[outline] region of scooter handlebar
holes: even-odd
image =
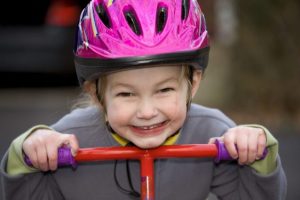
[[[59,148],[58,149],[58,165],[59,167],[68,166],[73,166],[71,167],[76,168],[77,164],[73,156],[72,157],[71,149],[67,147],[61,147]],[[25,155],[24,161],[28,166],[32,166],[32,162],[31,161],[27,155]]]
[[[234,160],[230,155],[223,142],[217,139],[215,142],[216,147],[217,145],[218,153],[215,159],[215,163],[218,163],[222,161]],[[269,149],[265,148],[262,156],[260,159],[260,160],[264,159],[267,155],[268,154],[268,150]]]
[[[72,156],[70,148],[66,147],[60,147],[58,150],[58,165],[59,167],[66,166],[71,166],[74,168],[76,168],[77,164],[75,158]],[[218,163],[222,161],[234,160],[230,155],[225,146],[223,142],[219,140],[217,140],[216,139],[215,144],[217,148],[217,155],[215,158],[215,163]],[[26,163],[28,166],[32,166],[32,163],[27,155],[26,154],[24,159]],[[264,159],[266,156],[268,152],[267,148],[264,149],[263,155],[261,159]]]

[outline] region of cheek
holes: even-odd
[[[187,104],[187,100],[188,94],[187,87],[183,86],[182,86],[181,90],[175,94],[174,95],[173,99],[169,102],[171,107],[172,106],[175,107],[180,110],[185,108]]]
[[[111,126],[115,126],[119,125],[123,123],[126,123],[127,121],[130,117],[131,115],[130,108],[129,104],[128,106],[123,106],[122,104],[118,103],[111,102],[106,105],[107,116],[107,120],[108,120]]]
[[[164,102],[164,106],[163,104],[162,107],[164,111],[171,119],[175,119],[178,120],[185,117],[186,115],[187,108],[186,103],[186,95],[179,93],[175,95],[174,96],[174,97],[169,99],[168,101]]]
[[[172,115],[176,123],[183,123],[184,119],[185,120],[187,109],[187,88],[185,88],[181,90],[182,91],[176,94],[176,98],[174,98],[172,102],[171,100],[168,105],[166,107],[166,111],[167,109],[171,116]]]

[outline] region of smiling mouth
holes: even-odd
[[[169,121],[165,121],[163,122],[147,126],[133,126],[134,128],[144,130],[150,130],[154,129],[159,128],[167,124],[168,122]]]

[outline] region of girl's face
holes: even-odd
[[[181,77],[182,71],[181,67],[169,66],[164,67],[160,67],[144,68],[119,72],[111,74],[107,76],[107,84],[104,95],[106,112],[108,121],[113,130],[122,137],[130,141],[140,148],[153,148],[162,144],[170,136],[180,129],[183,124],[186,117],[187,109],[188,84],[186,79]]]

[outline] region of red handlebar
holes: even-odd
[[[199,144],[197,145],[180,145],[162,146],[158,148],[152,149],[143,150],[136,147],[117,147],[95,148],[90,148],[80,149],[74,159],[78,162],[90,161],[109,160],[129,159],[140,160],[141,164],[141,200],[154,200],[154,166],[153,161],[158,158],[198,157],[211,157],[213,158],[217,156],[218,150],[215,144]]]
[[[151,157],[155,159],[160,158],[196,157],[216,157],[218,153],[218,150],[215,144],[192,144],[188,145],[177,145],[161,146],[157,148],[151,149],[142,149],[135,147],[103,147],[89,148],[79,149],[78,153],[74,158],[77,162],[90,161],[108,160],[131,159],[140,160],[146,157]]]
[[[125,160],[129,159],[140,160],[141,166],[141,200],[154,200],[155,195],[154,190],[154,160],[160,158],[201,158],[206,157],[215,158],[215,162],[218,162],[222,160],[230,160],[232,159],[228,153],[223,143],[217,140],[215,144],[198,144],[176,145],[161,146],[157,148],[151,149],[141,149],[137,147],[107,147],[85,148],[80,149],[75,157],[72,157],[70,149],[66,148],[60,148],[58,154],[58,166],[71,165],[76,168],[76,162],[85,162],[107,160]],[[25,160],[28,165],[32,165],[29,159],[26,155]],[[267,149],[265,149],[262,159],[267,155]]]

